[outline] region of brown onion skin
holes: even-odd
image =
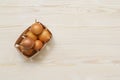
[[[22,46],[27,49],[31,49],[34,45],[34,40],[31,39],[31,38],[25,37],[27,38],[24,38],[20,44]]]
[[[29,30],[26,34],[26,36],[34,40],[37,40],[37,36],[35,35],[30,31]]]
[[[34,48],[37,52],[38,51],[43,47],[43,43],[39,40],[36,40],[35,43]]]
[[[33,49],[28,49],[30,50],[24,50],[23,53],[25,56],[30,57],[34,55],[35,53]]]
[[[43,28],[43,26],[39,23],[37,22],[32,25],[30,31],[31,29],[31,33],[32,32],[36,35],[38,35],[42,32]]]
[[[51,36],[50,32],[48,30],[44,29],[43,31],[39,36],[39,40],[40,40],[45,43],[46,42],[50,40]]]
[[[20,51],[24,54],[22,55],[26,55],[24,56],[30,57],[34,55],[35,53],[36,52],[32,49],[26,49],[22,46],[19,46]]]

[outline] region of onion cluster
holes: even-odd
[[[43,47],[45,43],[49,41],[52,35],[51,34],[47,28],[46,30],[46,26],[45,28],[41,23],[37,22],[35,22],[24,35],[25,35],[24,39],[20,42],[19,49],[25,56],[29,57],[33,56],[36,52],[40,51],[42,47]]]

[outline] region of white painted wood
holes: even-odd
[[[0,79],[3,80],[120,80],[120,0],[16,0],[0,0],[0,57]],[[53,34],[53,38],[46,48],[31,62],[25,61],[19,54],[14,47],[14,43],[18,37],[27,27],[33,23],[36,18],[45,25],[51,30]]]

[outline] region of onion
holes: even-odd
[[[35,53],[33,49],[28,49],[30,50],[24,50],[23,53],[25,55],[28,57],[30,57],[34,55]]]
[[[39,40],[41,40],[43,42],[47,42],[49,39],[50,41],[51,35],[49,31],[45,29],[46,30],[42,30],[44,31],[39,35]]]
[[[34,45],[34,40],[31,40],[33,39],[26,37],[28,38],[24,38],[20,44],[22,46],[27,49],[29,49],[33,47]]]
[[[26,34],[26,36],[34,40],[37,40],[37,36],[35,35],[30,31],[29,30]]]
[[[39,40],[36,40],[35,43],[34,48],[37,52],[39,50],[43,47],[43,43]]]
[[[43,28],[43,26],[41,24],[37,22],[38,23],[34,23],[31,28],[30,30],[36,35],[38,35],[42,32]]]
[[[22,46],[19,46],[20,51],[24,54],[22,55],[24,55],[28,57],[30,57],[34,55],[35,53],[33,49],[26,49]]]

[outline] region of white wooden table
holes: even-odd
[[[120,80],[120,0],[0,0],[0,80]],[[27,27],[33,23],[36,18],[45,25],[51,30],[53,34],[53,38],[48,45],[51,48],[43,50],[41,54],[36,57],[33,62],[28,62],[23,59],[14,47],[14,43],[18,37]]]

